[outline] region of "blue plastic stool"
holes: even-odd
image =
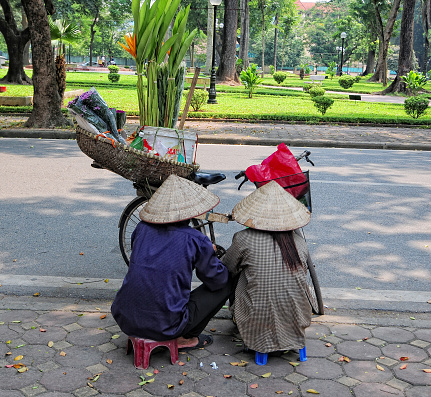
[[[262,366],[267,364],[268,354],[269,353],[264,353],[256,352],[255,355],[255,363],[258,365],[262,365]],[[302,362],[307,361],[306,351],[306,347],[304,345],[304,348],[300,349],[299,352],[299,360]]]

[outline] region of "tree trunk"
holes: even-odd
[[[364,70],[363,75],[364,76],[369,74],[374,73],[375,59],[376,52],[375,49],[371,49],[368,51],[367,58],[366,69]]]
[[[277,46],[278,28],[278,13],[276,13],[275,18],[274,25],[275,23],[274,41],[274,58],[273,63],[274,67],[274,71],[277,71]]]
[[[383,94],[398,92],[406,92],[407,88],[401,77],[407,74],[412,69],[413,49],[414,18],[415,4],[416,0],[404,0],[404,3],[401,22],[400,39],[400,48],[397,75],[395,79],[389,87],[383,91]]]
[[[204,72],[209,74],[211,72],[212,64],[212,57],[213,39],[214,31],[213,33],[214,21],[214,6],[211,5],[210,0],[208,0],[208,7],[207,30],[207,37],[206,60]]]
[[[379,54],[376,69],[374,75],[368,80],[371,82],[382,82],[385,87],[387,84],[387,57],[389,45],[397,15],[401,4],[401,0],[393,0],[392,7],[385,27],[383,23],[378,5],[378,0],[373,0],[376,17],[377,28],[379,37]]]
[[[224,18],[223,37],[222,48],[220,56],[220,65],[217,71],[217,77],[220,82],[239,82],[239,79],[237,75],[235,66],[236,60],[237,28],[238,13],[237,0],[225,0],[225,11]]]
[[[27,15],[32,45],[33,63],[33,83],[34,87],[33,110],[25,125],[27,127],[48,128],[69,126],[70,124],[62,114],[60,97],[57,90],[53,52],[52,53],[50,30],[47,15],[47,11],[43,0],[22,0],[22,4]]]
[[[9,66],[7,74],[0,80],[2,82],[16,84],[31,84],[31,79],[25,74],[24,69],[23,57],[25,45],[30,39],[30,34],[29,29],[18,30],[16,22],[8,0],[0,0],[0,4],[3,10],[4,19],[0,16],[0,31],[3,35],[6,44],[9,57]]]
[[[91,25],[91,29],[90,30],[91,34],[90,43],[90,50],[89,48],[90,53],[89,54],[90,60],[89,66],[91,67],[93,64],[92,59],[93,51],[93,47],[95,32],[94,28],[96,24],[98,21],[99,10],[98,9],[95,17]]]
[[[241,9],[241,26],[240,47],[239,58],[242,59],[243,69],[246,70],[249,66],[249,60],[248,56],[249,50],[250,25],[249,14],[249,0],[241,0],[240,11]]]
[[[422,73],[425,75],[427,74],[428,66],[428,58],[430,42],[429,41],[429,30],[431,26],[431,0],[422,0],[422,24],[424,32],[424,53],[422,69]]]
[[[25,44],[23,52],[23,65],[25,66],[29,65],[30,55],[30,40],[27,40],[29,41]],[[28,29],[28,23],[26,15],[24,10],[21,6],[22,22],[22,28],[24,31],[27,27]]]
[[[262,22],[262,78],[264,77],[265,57],[265,2],[264,0],[260,0],[259,3],[259,5],[261,10]]]

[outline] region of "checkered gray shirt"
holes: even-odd
[[[240,333],[246,346],[251,349],[263,353],[303,348],[305,344],[305,328],[311,324],[311,307],[306,295],[306,262],[308,254],[308,250],[305,240],[294,232],[294,240],[303,266],[295,271],[290,270],[283,261],[279,246],[268,232],[251,229],[245,229],[235,234],[231,245],[222,260],[231,272],[235,274],[241,272],[235,294],[235,301],[232,310]]]

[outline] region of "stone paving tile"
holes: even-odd
[[[386,384],[392,387],[402,391],[411,386],[410,384],[401,380],[394,378],[387,382],[386,383]]]
[[[22,397],[25,395],[19,391],[11,390],[3,389],[5,390],[0,390],[0,397]]]
[[[95,346],[109,342],[111,339],[111,335],[107,331],[92,328],[88,329],[82,328],[84,329],[77,330],[72,332],[67,335],[66,340],[70,343],[74,345],[81,346]]]
[[[382,339],[389,343],[396,343],[394,342],[403,343],[408,342],[415,339],[415,335],[411,332],[401,328],[391,327],[378,327],[371,331],[374,336],[380,339]]]
[[[53,311],[45,314],[40,315],[37,319],[38,323],[45,328],[51,326],[63,326],[68,325],[74,323],[78,320],[78,315],[72,312],[62,311]]]
[[[310,379],[303,383],[299,386],[303,396],[313,395],[308,393],[307,394],[306,390],[313,389],[319,392],[319,397],[352,397],[349,387],[332,380],[328,380]]]
[[[123,395],[133,390],[141,388],[138,384],[142,381],[138,375],[133,373],[116,371],[114,372],[111,371],[106,373],[102,373],[97,381],[97,382],[92,383],[96,390],[102,393],[115,393]],[[149,378],[145,376],[145,372],[141,374],[147,379]]]
[[[378,383],[363,383],[353,388],[356,397],[373,397],[404,396],[403,392],[399,390],[384,384]]]
[[[345,340],[361,340],[365,338],[369,338],[372,336],[370,331],[364,328],[357,325],[343,324],[338,324],[332,327],[331,326],[332,335],[336,336]]]
[[[406,391],[406,397],[423,397],[427,396],[428,393],[429,395],[429,387],[425,386],[415,386],[407,390]]]
[[[336,379],[336,381],[346,386],[351,387],[355,386],[360,383],[360,381],[356,379],[347,376],[343,376],[343,377]]]
[[[389,368],[379,364],[384,370],[384,371],[377,369],[377,364],[373,361],[353,361],[344,365],[344,370],[347,376],[354,378],[362,382],[367,383],[384,383],[391,379],[393,375]]]
[[[5,368],[0,368],[0,384],[2,389],[18,390],[30,385],[32,385],[40,380],[43,374],[36,368],[29,367],[28,371],[19,374],[15,368],[7,368],[3,367]]]
[[[321,358],[314,358],[308,360],[304,362],[301,362],[299,366],[295,367],[297,373],[301,374],[309,378],[326,379],[333,379],[343,376],[343,371],[340,365]]]
[[[40,345],[34,344],[36,345],[26,345],[16,350],[16,352],[24,356],[23,363],[25,364],[31,362],[31,365],[36,366],[51,361],[54,356],[56,352],[52,349],[45,345]]]
[[[109,342],[98,346],[97,348],[101,351],[106,353],[113,350],[117,349],[117,346],[112,343]]]
[[[248,395],[252,397],[260,397],[277,396],[276,392],[283,392],[282,395],[296,396],[300,396],[297,386],[290,383],[281,379],[261,378],[250,384],[256,384],[259,386],[256,388],[251,388],[249,383],[248,391]],[[290,391],[293,393],[289,395]]]
[[[334,353],[335,352],[335,348],[331,343],[331,346],[326,346],[326,344],[330,342],[328,342],[317,339],[309,339],[311,340],[306,340],[306,347],[307,357],[326,357]]]
[[[7,325],[0,325],[0,340],[5,341],[9,340],[18,339],[24,332],[24,331],[20,333],[21,332],[14,331],[10,329],[9,329]]]
[[[378,363],[387,366],[391,367],[399,363],[399,361],[398,360],[394,360],[390,358],[382,356],[376,359],[377,364]]]
[[[30,397],[34,396],[39,395],[47,391],[44,387],[40,385],[34,384],[35,385],[30,385],[26,387],[21,389],[21,391],[25,396]]]
[[[370,344],[378,347],[382,347],[386,345],[387,344],[384,340],[376,338],[371,338],[366,340],[366,342]]]
[[[62,350],[66,355],[64,356],[57,352],[53,360],[58,364],[62,366],[68,367],[83,368],[93,365],[95,365],[99,363],[103,355],[96,347],[86,347],[72,346]]]
[[[67,335],[67,331],[62,328],[56,327],[48,327],[45,332],[40,332],[40,328],[27,330],[22,337],[27,343],[36,344],[46,344],[50,341],[57,342],[64,339]]]
[[[419,329],[414,332],[417,338],[427,341],[431,343],[431,329]]]
[[[40,381],[41,384],[47,389],[51,391],[72,392],[77,389],[86,385],[88,380],[87,378],[91,376],[90,372],[84,369],[73,368],[69,367],[60,367],[60,368],[44,373]]]
[[[430,343],[426,341],[420,340],[415,340],[409,343],[412,345],[415,346],[422,348],[425,348],[430,345]]]
[[[305,332],[306,338],[307,340],[312,339],[317,339],[331,335],[331,332],[328,326],[320,324],[314,323],[312,323],[310,327],[307,328]]]
[[[298,373],[293,373],[285,377],[285,381],[286,380],[296,385],[300,384],[300,383],[305,381],[309,378],[305,376]]]
[[[394,370],[395,376],[399,379],[409,383],[413,385],[420,386],[431,386],[431,374],[423,371],[426,368],[431,369],[430,367],[421,363],[408,363],[406,369],[402,370],[395,366]]]
[[[105,328],[109,327],[116,326],[116,323],[111,314],[107,314],[98,312],[99,313],[87,313],[83,316],[79,317],[77,323],[83,327],[88,328]],[[100,316],[103,316],[106,315],[102,320]]]
[[[5,322],[6,324],[11,323],[14,321],[19,321],[24,322],[26,323],[31,321],[35,321],[38,316],[34,311],[28,310],[19,310],[13,309],[11,310],[4,310],[0,311],[0,322]]]
[[[74,396],[79,397],[90,397],[101,394],[96,390],[95,389],[88,386],[77,389],[77,390],[74,391]]]
[[[73,324],[64,325],[63,328],[68,332],[70,332],[78,330],[84,328],[77,323],[71,323]]]
[[[428,356],[424,350],[420,348],[411,345],[405,344],[390,344],[382,348],[382,351],[384,355],[393,359],[398,360],[402,357],[409,357],[408,362],[419,362],[424,360],[428,358]]]
[[[52,391],[54,392],[50,392],[42,394],[41,397],[75,397],[74,395],[70,393],[66,393],[58,392]]]
[[[337,352],[350,358],[351,359],[365,360],[368,359],[374,359],[382,355],[380,349],[365,342],[359,342],[347,341],[341,343],[337,345]]]
[[[227,379],[219,376],[215,373],[199,381],[195,385],[195,391],[203,396],[207,396],[211,395],[216,396],[243,397],[247,391],[251,390],[248,384],[243,383],[233,378]],[[160,390],[165,395],[169,395],[161,390]]]
[[[52,361],[48,361],[41,364],[40,364],[36,367],[42,372],[46,372],[59,368],[59,365]]]

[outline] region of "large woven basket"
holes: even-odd
[[[81,151],[105,168],[127,179],[142,185],[147,185],[160,186],[169,175],[174,174],[185,178],[190,179],[193,172],[199,170],[199,164],[192,165],[161,158],[152,154],[148,154],[125,145],[108,139],[87,131],[76,125],[76,139]]]

